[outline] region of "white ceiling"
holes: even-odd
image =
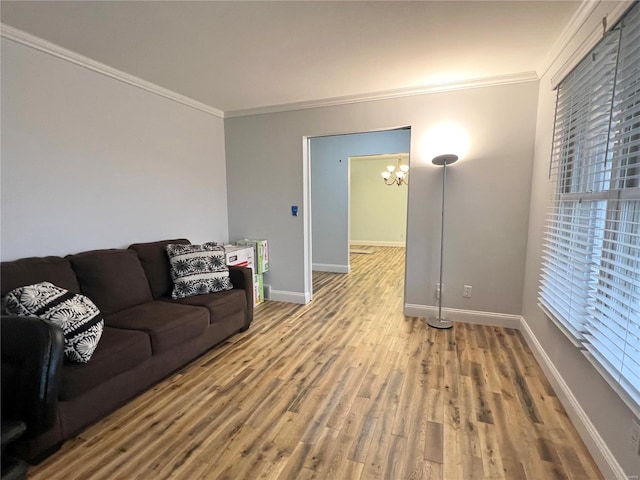
[[[414,88],[537,71],[539,75],[555,43],[580,6],[580,1],[521,1],[420,1],[416,2],[386,1],[333,2],[329,1],[233,1],[229,2],[211,1],[1,1],[1,22],[225,112]]]

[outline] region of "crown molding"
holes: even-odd
[[[554,44],[545,60],[537,70],[540,79],[552,70],[553,65],[557,62],[572,41],[602,3],[614,7],[605,15],[607,32],[615,25],[634,2],[629,0],[622,0],[615,2],[596,0],[582,0],[581,4]],[[566,60],[553,71],[552,84],[553,89],[597,43],[603,36],[602,22],[597,22],[596,26],[589,31],[583,41],[574,49]]]
[[[116,80],[217,117],[221,119],[326,107],[382,100],[476,88],[488,87],[537,81],[540,77],[533,71],[464,80],[445,83],[437,83],[420,86],[345,96],[243,109],[233,110],[225,112],[177,93],[84,56],[43,39],[8,25],[0,23],[0,36],[18,43],[77,65]]]
[[[545,59],[537,70],[540,79],[546,74],[557,59],[558,59],[569,43],[575,36],[598,6],[601,1],[582,0],[581,4],[561,33],[551,48]]]
[[[0,35],[4,38],[53,56],[113,79],[187,106],[219,118],[224,118],[224,112],[210,106],[164,88],[135,76],[131,75],[109,66],[64,48],[58,45],[8,25],[0,23]]]
[[[225,118],[231,118],[316,108],[335,106],[372,101],[392,99],[404,97],[446,92],[466,89],[488,87],[536,81],[540,80],[535,71],[464,80],[456,82],[442,83],[377,92],[373,92],[348,96],[335,97],[317,100],[291,103],[244,109],[225,111]]]

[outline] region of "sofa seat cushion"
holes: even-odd
[[[234,314],[241,311],[246,310],[246,298],[245,291],[240,289],[233,289],[214,293],[200,295],[178,299],[172,299],[168,297],[161,299],[165,302],[184,305],[190,305],[208,308],[211,324],[222,321]]]
[[[151,301],[105,317],[105,324],[111,327],[141,331],[149,335],[153,354],[161,353],[204,333],[209,324],[209,315],[207,309],[194,306],[174,304],[161,301]]]
[[[105,327],[100,342],[88,363],[82,364],[66,361],[62,369],[59,399],[66,400],[76,397],[109,379],[128,371],[151,357],[152,353],[150,339],[148,335],[143,332]]]
[[[154,299],[170,295],[173,288],[173,283],[171,279],[169,259],[166,248],[170,244],[190,244],[189,240],[185,239],[173,239],[153,242],[130,244],[129,249],[136,251],[148,280],[152,293]]]

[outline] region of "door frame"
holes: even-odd
[[[407,128],[413,133],[412,125],[403,124],[403,125],[387,127],[376,129],[369,129],[361,131],[339,132],[327,133],[311,135],[304,135],[302,138],[303,188],[302,212],[303,220],[303,274],[304,304],[309,303],[313,298],[312,222],[313,210],[312,204],[311,169],[311,139],[321,137],[347,135],[382,132]],[[407,218],[405,236],[405,243],[408,238],[409,220],[407,204]],[[405,245],[405,267],[404,271],[405,291],[406,289],[406,243]],[[347,206],[347,216],[349,219],[349,203]],[[349,240],[347,237],[347,250],[349,247]],[[407,193],[407,199],[409,199],[409,189]],[[411,185],[407,185],[408,190]]]

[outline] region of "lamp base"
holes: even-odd
[[[427,320],[427,325],[433,328],[442,329],[447,329],[452,328],[452,322],[446,319],[437,317],[429,317]]]

